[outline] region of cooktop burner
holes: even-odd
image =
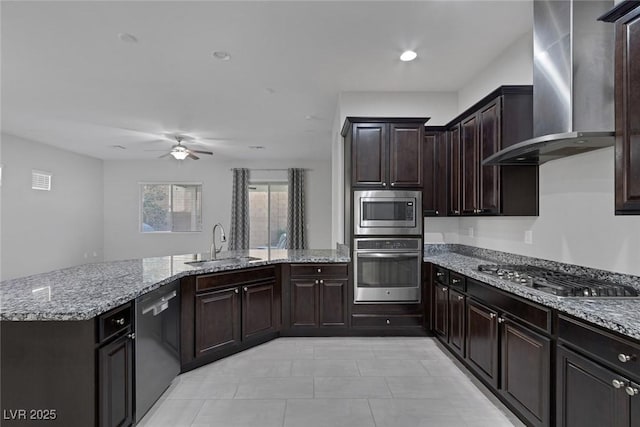
[[[477,266],[479,271],[497,277],[561,297],[606,298],[627,298],[640,297],[639,291],[631,287],[588,278],[528,265],[499,265],[490,264]]]

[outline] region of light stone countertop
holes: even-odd
[[[287,263],[350,263],[348,252],[333,250],[268,250],[264,249],[239,252],[221,252],[216,258],[226,258],[242,256],[255,257],[259,260],[228,263],[211,266],[195,267],[184,263],[188,261],[201,260],[209,254],[190,254],[88,264],[0,282],[0,321],[54,321],[87,320],[182,277],[268,265]]]
[[[443,253],[425,254],[424,260],[482,282],[538,303],[545,306],[550,307],[635,339],[640,341],[640,299],[612,299],[562,298],[537,290],[501,279],[478,271],[477,267],[481,264],[490,264],[505,263],[503,259],[499,261],[451,252],[441,252]],[[628,280],[626,283],[637,288],[637,283]],[[606,279],[600,270],[601,279]],[[612,277],[621,275],[612,272]]]

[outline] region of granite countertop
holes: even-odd
[[[453,252],[443,252],[430,254],[425,253],[424,260],[472,278],[546,306],[550,307],[635,339],[640,341],[640,299],[581,299],[562,298],[537,290],[513,283],[478,271],[477,267],[481,264],[503,263],[514,260],[494,259],[460,254]],[[626,284],[638,288],[639,278],[611,273],[609,277],[603,271],[577,267],[575,268],[597,273],[589,275]],[[555,269],[561,269],[559,262]],[[579,271],[569,271],[574,274]],[[536,258],[529,258],[535,262]],[[568,270],[566,263],[564,270]],[[553,268],[549,264],[547,268]]]
[[[264,249],[239,252],[223,252],[217,255],[217,259],[245,256],[256,257],[256,260],[233,262],[214,265],[192,266],[184,262],[201,260],[209,254],[190,254],[88,264],[0,282],[0,321],[48,321],[87,320],[182,277],[266,265],[285,263],[338,263],[351,262],[347,252],[335,250],[268,250]]]

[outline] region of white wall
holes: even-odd
[[[2,133],[2,185],[1,244],[1,280],[24,276],[89,262],[101,261],[103,257],[103,197],[103,173],[101,160],[58,149],[47,145]],[[31,190],[31,169],[46,171],[52,173],[52,188],[50,192]]]
[[[454,219],[425,218],[425,241],[468,244],[475,246],[636,275],[640,275],[640,216],[614,216],[614,148],[608,148],[552,161],[540,166],[540,211],[538,217],[524,217],[464,218],[458,219],[457,227]],[[482,72],[464,86],[459,93],[459,107],[462,111],[502,84],[532,84],[532,59],[531,34],[527,34],[513,44],[502,53]],[[533,235],[533,244],[524,244],[524,233],[530,230]],[[473,238],[469,235],[473,228]]]
[[[344,196],[343,139],[340,134],[345,118],[349,116],[376,117],[431,117],[427,125],[444,125],[458,114],[457,99],[457,92],[342,92],[339,96],[337,113],[333,123],[332,168],[332,244],[337,242],[350,244],[343,241],[344,231]]]
[[[242,167],[259,169],[296,167],[307,168],[307,192],[306,205],[308,230],[308,244],[310,248],[331,248],[330,232],[331,226],[330,161],[230,161],[211,159],[180,163],[170,161],[144,160],[109,160],[104,162],[104,244],[105,260],[111,260],[209,251],[212,226],[220,221],[228,232],[230,224],[232,174],[229,168]],[[139,232],[139,182],[146,181],[203,182],[203,231],[195,233],[144,234]],[[254,172],[252,176],[266,176],[265,172]]]
[[[528,32],[519,38],[489,63],[487,67],[475,76],[458,91],[458,113],[461,113],[495,89],[502,85],[530,85],[533,81],[533,32]],[[449,120],[453,119],[452,115]]]

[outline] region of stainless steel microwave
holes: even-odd
[[[422,193],[417,191],[377,190],[375,191],[354,191],[354,235],[422,235]]]

